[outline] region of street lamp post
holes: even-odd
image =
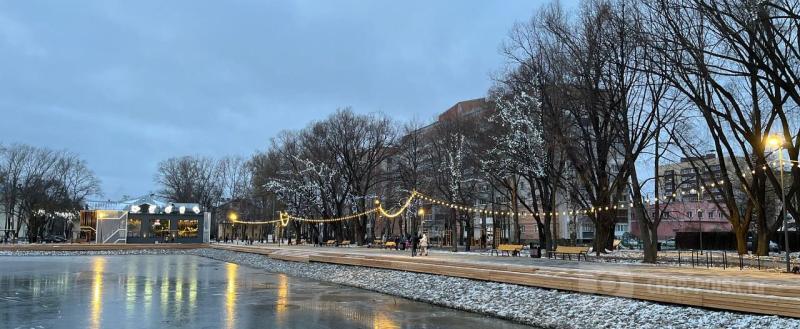
[[[376,211],[373,216],[373,221],[377,226],[377,223],[380,219],[380,212]],[[379,198],[375,198],[373,202],[373,203],[376,209],[377,208],[381,206],[381,202]],[[373,231],[372,225],[371,223],[367,223],[368,225],[367,229],[367,233],[369,233]],[[388,231],[385,224],[384,223],[383,231],[388,233]],[[393,232],[393,227],[394,223],[392,221],[391,223],[391,229]],[[370,241],[375,239],[374,238],[373,236],[372,239],[369,239]]]
[[[780,182],[782,206],[781,211],[781,216],[783,221],[784,237],[784,242],[786,269],[787,273],[791,271],[788,228],[788,220],[786,216],[786,204],[784,186],[784,176],[783,153],[782,149],[783,145],[782,138],[779,136],[773,135],[768,138],[768,143],[774,147],[778,151],[780,171]]]
[[[700,253],[702,255],[704,251],[703,244],[703,240],[702,236],[703,232],[702,227],[701,207],[703,200],[703,198],[704,186],[700,186],[700,189],[698,195],[698,215],[697,213],[699,223]]]

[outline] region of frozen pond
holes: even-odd
[[[139,255],[135,256],[68,256],[0,257],[0,327],[7,328],[292,328],[523,328],[523,326],[501,320],[430,305],[354,288],[274,274],[251,268],[190,255]]]

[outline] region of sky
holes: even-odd
[[[271,138],[284,129],[298,129],[347,105],[357,112],[382,112],[399,121],[418,119],[426,123],[458,101],[484,97],[492,82],[491,77],[505,66],[499,48],[514,23],[528,20],[545,0],[465,1],[332,1],[163,0],[112,1],[7,0],[0,3],[0,144],[22,143],[77,152],[102,180],[103,200],[142,195],[158,189],[154,179],[158,162],[171,157],[187,155],[213,156],[240,155],[247,157],[266,148]]]

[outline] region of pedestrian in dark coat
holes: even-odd
[[[417,255],[417,250],[419,243],[420,239],[419,235],[414,235],[411,241],[411,256],[414,257]]]

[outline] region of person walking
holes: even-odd
[[[418,234],[415,234],[411,240],[411,256],[414,257],[417,255],[417,250],[420,240],[420,238]]]
[[[423,234],[421,239],[419,241],[419,245],[421,248],[420,255],[423,256],[428,256],[428,239],[426,234]]]

